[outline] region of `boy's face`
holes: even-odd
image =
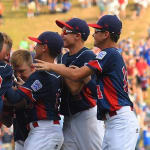
[[[17,77],[19,77],[24,81],[26,81],[33,72],[34,70],[34,66],[32,65],[30,65],[24,62],[22,65],[18,66],[13,66],[14,73],[17,79]]]

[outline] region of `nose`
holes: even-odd
[[[95,34],[95,33],[93,33],[92,35],[94,38]]]
[[[64,33],[62,31],[61,36],[62,37],[64,37]]]

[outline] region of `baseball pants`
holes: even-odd
[[[28,136],[24,144],[24,150],[60,150],[61,147],[63,143],[64,138],[63,137],[62,129],[60,125],[61,124],[54,124],[54,122],[49,120],[41,120],[37,122],[38,124],[38,126],[36,127],[33,126],[33,123],[31,123],[29,124],[30,128],[30,131]]]
[[[62,147],[61,150],[102,150],[102,142],[104,134],[104,125],[103,121],[101,121],[97,120],[97,107],[95,107],[78,113],[70,117],[64,117],[64,124],[63,128],[64,138],[64,142]]]
[[[130,106],[124,106],[119,110],[117,111],[117,115],[110,117],[108,113],[106,116],[107,120],[105,122],[105,131],[103,143],[102,148],[103,146],[103,150],[135,150],[135,148],[139,134],[140,130],[138,122],[134,112],[132,111],[131,110]]]
[[[15,142],[15,150],[23,150],[24,146],[24,141],[19,140]]]

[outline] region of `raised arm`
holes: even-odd
[[[82,80],[92,74],[93,72],[89,67],[85,66],[84,66],[80,68],[73,68],[67,67],[63,64],[55,64],[46,62],[39,60],[36,59],[37,64],[36,62],[34,65],[36,68],[36,70],[45,70],[50,71],[50,70],[55,72],[59,74],[64,77],[74,81],[78,81]]]

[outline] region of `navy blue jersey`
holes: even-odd
[[[60,109],[62,114],[65,115],[74,114],[81,111],[88,109],[95,106],[96,104],[96,98],[93,96],[91,88],[88,84],[84,86],[81,92],[77,95],[73,96],[69,90],[64,81],[62,84],[62,98],[61,105]],[[95,58],[96,56],[92,51],[84,47],[83,49],[82,49],[77,53],[73,55],[69,55],[69,52],[62,56],[61,61],[61,63],[66,65],[67,67],[71,65],[74,65],[80,67],[84,66],[84,64],[89,62],[91,60]]]
[[[10,87],[9,91],[8,89],[5,95],[7,99],[10,103],[16,103],[20,101],[24,98],[25,98],[30,106],[30,110],[29,108],[26,112],[28,116],[28,122],[31,122],[41,120],[60,120],[60,118],[58,112],[60,92],[60,76],[53,72],[41,71],[35,71],[22,86],[18,87],[18,90],[14,92]]]
[[[25,141],[26,137],[27,138],[29,131],[27,128],[28,118],[27,113],[26,115],[24,108],[22,111],[22,109],[20,110],[16,110],[14,116],[13,121],[13,125],[14,133],[13,131],[14,136],[14,140],[16,141],[21,140],[21,141]]]
[[[123,59],[119,52],[118,52],[116,48],[107,48],[100,52],[96,58],[88,63],[87,66],[89,67],[96,72],[97,78],[97,87],[98,99],[97,103],[98,107],[98,118],[101,119],[101,115],[107,112],[119,110],[122,106],[132,106],[133,108],[133,105],[129,98],[128,93],[128,87],[127,74],[127,70]]]
[[[8,65],[1,61],[0,62],[0,112],[1,112],[3,105],[2,97],[1,96],[5,93],[8,88],[12,87],[12,82],[13,84],[12,79],[13,79],[12,76],[13,72],[12,68]]]
[[[13,83],[13,79],[12,81],[13,77],[12,78],[13,75],[13,71],[11,67],[12,66],[8,66],[10,65],[3,63],[5,62],[0,62],[0,96],[1,96],[5,93],[8,88],[12,87]]]

